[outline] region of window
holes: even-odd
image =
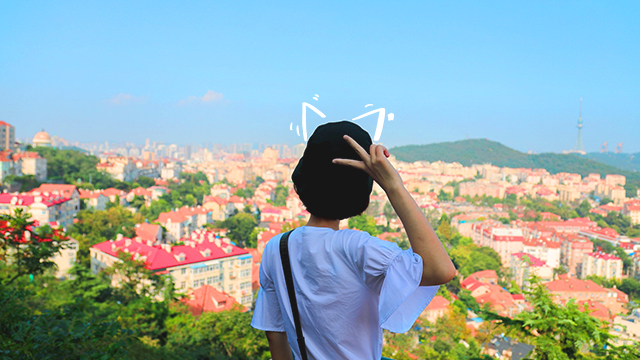
[[[193,288],[197,288],[204,285],[205,283],[205,279],[198,279],[193,281]]]
[[[220,274],[219,276],[219,280],[217,281],[221,282],[223,279],[223,274]]]
[[[251,288],[251,282],[244,282],[242,283],[241,283],[239,287],[241,291],[242,290],[247,289],[247,288]]]
[[[182,268],[181,270],[181,274],[184,274],[182,275],[186,274],[186,270],[188,270],[186,268]]]
[[[233,285],[229,285],[228,290],[231,291],[233,290]]]
[[[251,270],[247,269],[245,270],[240,271],[240,277],[243,278],[247,277],[251,275]]]
[[[184,281],[182,281],[180,287],[181,288],[185,288],[186,284],[186,282]]]
[[[250,303],[252,300],[252,296],[243,296],[241,299],[241,303]]]
[[[214,283],[214,277],[208,277],[207,280],[207,284],[209,285]]]

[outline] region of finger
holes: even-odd
[[[377,145],[373,144],[371,144],[369,152],[372,165],[374,163],[375,163],[377,156],[376,151]]]
[[[361,159],[366,161],[369,160],[370,156],[369,155],[357,142],[347,135],[342,136],[352,147],[361,158]]]
[[[336,158],[331,161],[335,164],[349,166],[362,170],[368,173],[369,173],[369,170],[365,164],[364,161],[355,160],[351,159],[344,159]]]
[[[376,148],[376,159],[382,159],[386,158],[384,154],[384,152],[385,148],[383,146],[379,145]]]

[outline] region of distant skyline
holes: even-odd
[[[559,152],[572,149],[576,143],[579,100],[582,96],[583,141],[586,152],[596,152],[606,140],[612,152],[621,141],[625,153],[640,152],[640,2],[454,2],[377,2],[253,3],[195,1],[169,4],[149,1],[96,3],[66,2],[5,2],[0,13],[0,119],[16,126],[16,138],[29,138],[42,129],[70,141],[144,143],[145,138],[177,144],[232,143],[301,143],[294,127],[301,123],[301,104],[308,101],[328,116],[322,122],[350,119],[364,113],[367,103],[395,114],[394,120],[385,122],[380,142],[390,146],[444,142],[483,137],[523,152]],[[373,135],[376,120],[369,117],[358,121]],[[310,132],[322,120],[308,114]]]

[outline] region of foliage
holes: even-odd
[[[79,241],[78,260],[86,266],[89,264],[89,248],[98,243],[115,239],[118,234],[131,238],[135,236],[135,225],[144,222],[143,217],[139,214],[134,214],[120,205],[116,205],[106,210],[96,210],[92,209],[82,210],[77,213],[76,220],[67,233]]]
[[[439,318],[434,325],[420,319],[408,333],[400,334],[384,333],[385,343],[382,355],[398,360],[427,359],[486,359],[480,355],[481,346],[472,336],[466,325],[465,311],[460,311],[457,307],[451,306],[445,315]]]
[[[131,184],[113,179],[108,173],[97,170],[96,165],[101,161],[96,157],[79,151],[71,150],[63,150],[47,147],[37,147],[33,149],[47,160],[47,176],[49,181],[60,181],[69,184],[74,184],[81,188],[94,189],[103,189],[113,187],[123,190],[127,190],[131,189]]]
[[[464,245],[460,245],[452,249],[450,252],[451,259],[458,270],[465,278],[475,272],[483,270],[495,270],[499,275],[501,272],[501,259],[499,254],[492,249],[487,247],[479,247],[467,241]]]
[[[20,176],[12,175],[6,176],[3,181],[4,184],[19,184],[20,186],[18,192],[27,192],[39,186],[40,182],[36,180],[35,175],[24,175]]]
[[[522,312],[512,319],[495,314],[488,310],[482,310],[487,320],[498,320],[506,328],[507,333],[526,343],[534,345],[536,349],[534,359],[579,359],[592,358],[593,355],[604,358],[629,359],[637,359],[640,354],[638,350],[630,346],[618,346],[614,344],[615,336],[609,333],[609,326],[590,315],[572,299],[564,305],[557,304],[552,299],[545,286],[540,283],[538,279],[530,278],[531,290],[526,292],[528,300],[533,308],[529,311]]]
[[[51,258],[61,250],[65,248],[68,238],[58,230],[53,229],[47,225],[36,228],[35,221],[30,220],[31,215],[23,209],[17,208],[13,215],[0,214],[0,262],[11,266],[12,271],[6,271],[7,278],[0,278],[0,281],[7,285],[12,283],[21,276],[29,274],[34,275],[41,274],[48,270],[56,267],[55,263]]]
[[[252,234],[257,225],[257,222],[254,216],[245,212],[240,212],[221,222],[218,226],[228,229],[227,236],[239,246],[244,247],[251,245],[253,245],[250,240],[252,238]]]
[[[276,206],[286,206],[286,200],[289,194],[289,192],[288,188],[282,185],[277,185],[275,189],[274,190],[275,195],[273,203]]]
[[[173,349],[179,349],[190,352],[198,359],[269,359],[268,344],[263,332],[250,327],[252,313],[244,313],[237,310],[231,310],[217,313],[211,312],[202,314],[195,322],[190,313],[179,313],[169,324],[170,335],[166,346]]]
[[[170,211],[185,206],[191,206],[202,205],[204,196],[209,194],[211,187],[205,174],[201,172],[193,173],[186,173],[184,172],[180,174],[181,181],[177,182],[170,182],[168,187],[170,192],[161,196],[158,200],[152,202],[148,207],[143,205],[139,200],[136,204],[139,208],[139,213],[149,221],[155,221],[161,213]]]
[[[116,322],[92,317],[78,305],[73,303],[56,308],[42,311],[30,309],[24,305],[24,300],[34,296],[33,292],[0,286],[0,358],[5,359],[107,359],[122,358],[126,353],[126,347],[133,339],[130,331],[125,330]]]
[[[450,220],[447,215],[443,213],[440,219],[438,229],[437,227],[438,234],[442,237],[447,241],[451,240],[452,234],[452,229],[450,224]]]
[[[367,232],[372,236],[376,236],[380,234],[379,233],[374,218],[365,214],[361,214],[348,219],[348,227],[352,229],[356,229]]]

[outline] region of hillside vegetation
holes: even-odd
[[[589,153],[585,156],[588,158],[602,163],[620,168],[626,170],[636,172],[640,171],[640,153],[629,154],[621,153],[619,154],[608,152],[604,153]]]
[[[409,162],[420,161],[430,161],[458,162],[465,166],[470,166],[474,164],[490,164],[502,167],[521,168],[543,168],[553,174],[561,172],[577,173],[585,176],[591,173],[597,173],[602,175],[611,174],[619,174],[627,176],[627,196],[635,197],[637,188],[640,187],[640,174],[609,165],[575,154],[560,154],[554,153],[528,154],[512,149],[497,142],[484,139],[472,139],[452,142],[447,142],[424,145],[412,145],[396,147],[390,150],[400,160]]]

